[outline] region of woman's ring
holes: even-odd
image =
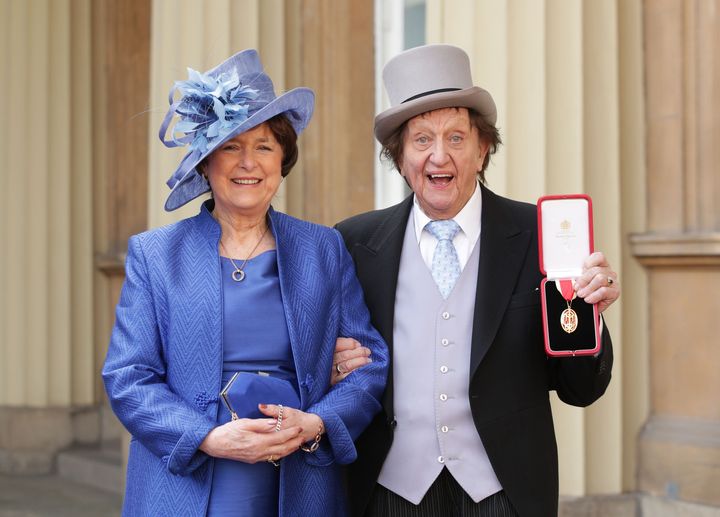
[[[608,276],[607,279],[607,283],[608,287],[611,287],[614,283],[614,281],[612,277]]]
[[[276,432],[280,431],[283,419],[283,407],[282,405],[278,405],[279,409],[278,410],[278,415],[277,417],[275,430]]]
[[[276,461],[275,460],[273,455],[270,455],[266,462],[268,462],[277,467],[279,466],[279,463]]]
[[[337,363],[335,365],[336,372],[340,375],[342,375],[345,373],[340,369],[340,365],[341,364]]]

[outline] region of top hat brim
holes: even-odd
[[[494,126],[497,119],[497,110],[494,102],[488,91],[476,86],[465,89],[435,93],[401,103],[380,113],[375,117],[374,132],[378,141],[384,145],[389,137],[404,123],[413,117],[432,110],[454,107],[463,107],[473,109],[479,113],[485,121]]]
[[[187,203],[193,199],[210,190],[209,184],[197,171],[196,167],[221,145],[242,133],[257,126],[279,114],[288,113],[288,119],[298,136],[308,124],[312,116],[314,108],[314,92],[308,88],[300,87],[289,91],[277,97],[254,113],[221,139],[215,141],[211,147],[201,154],[187,154],[181,163],[180,167],[186,167],[187,171],[183,176],[173,187],[165,203],[165,211],[173,211]],[[188,159],[191,163],[185,163]]]

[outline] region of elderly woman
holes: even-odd
[[[159,137],[168,146],[189,145],[189,151],[168,183],[172,190],[164,208],[172,211],[210,189],[212,196],[197,216],[130,238],[125,279],[103,373],[106,389],[115,413],[131,434],[124,515],[223,515],[344,515],[345,503],[338,466],[357,458],[353,441],[377,413],[387,374],[387,347],[372,326],[351,259],[337,231],[295,219],[272,209],[270,202],[297,159],[296,136],[307,126],[313,110],[314,94],[302,87],[277,97],[254,49],[235,55],[205,74],[189,70],[189,80],[176,83],[170,95],[170,107]],[[343,374],[332,361],[337,338],[354,338],[370,350],[374,361],[351,375]],[[167,139],[167,128],[176,113],[180,118]]]

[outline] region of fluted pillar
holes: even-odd
[[[373,1],[337,0],[331,2],[323,0],[286,0],[286,9],[288,81],[293,86],[303,85],[312,88],[316,94],[316,104],[314,116],[300,143],[300,160],[303,166],[288,177],[288,210],[291,214],[319,223],[331,225],[342,219],[374,208],[373,169],[374,138],[372,133],[374,109]]]
[[[114,312],[124,277],[124,257],[129,236],[147,229],[147,123],[149,68],[150,10],[146,0],[92,0],[92,59],[93,103],[92,107],[93,139],[93,219],[95,260],[94,293],[95,348],[94,352],[96,388],[99,393],[100,441],[105,448],[118,450],[122,429],[108,405],[99,373],[106,354],[111,329],[114,322]]]
[[[674,500],[720,506],[720,403],[719,348],[720,277],[720,113],[720,3],[716,0],[656,0],[644,2],[647,133],[647,231],[632,236],[633,252],[648,272],[650,300],[650,414],[640,435],[639,484],[642,491]]]
[[[0,472],[41,472],[50,470],[54,452],[73,441],[73,408],[89,405],[97,400],[93,354],[92,289],[91,105],[90,70],[90,5],[86,0],[1,0],[0,5],[0,66],[4,72],[0,87],[0,164],[0,285]]]
[[[644,155],[641,138],[639,147],[629,148],[623,144],[625,137],[636,143],[642,134],[637,112],[622,113],[623,103],[642,104],[642,75],[630,73],[641,55],[639,0],[619,2],[600,0],[575,1],[557,0],[427,0],[427,43],[451,43],[462,47],[469,53],[475,83],[490,90],[498,106],[498,124],[504,145],[492,161],[486,176],[491,189],[513,198],[535,202],[540,195],[583,192],[594,198],[595,247],[604,252],[629,288],[643,287],[644,276],[624,248],[624,232],[642,229],[642,214],[624,212],[642,192],[643,184],[625,179],[643,175],[636,167]],[[645,355],[625,351],[626,337],[642,342],[645,295],[631,295],[633,306],[618,302],[604,316],[612,333],[615,352],[613,381],[604,397],[587,409],[572,408],[552,397],[559,451],[561,495],[574,496],[616,493],[634,486],[634,438],[645,414],[625,424],[628,409],[644,411],[642,387],[631,377],[628,390],[623,372],[629,368],[640,380],[647,369]],[[631,330],[623,327],[628,318],[634,322]]]

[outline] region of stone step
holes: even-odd
[[[121,513],[122,499],[121,495],[94,488],[52,475],[0,475],[0,517],[120,517]]]
[[[85,447],[77,446],[60,453],[57,459],[57,470],[60,477],[71,481],[117,494],[122,494],[124,484],[122,468],[122,458],[119,443],[117,447]]]

